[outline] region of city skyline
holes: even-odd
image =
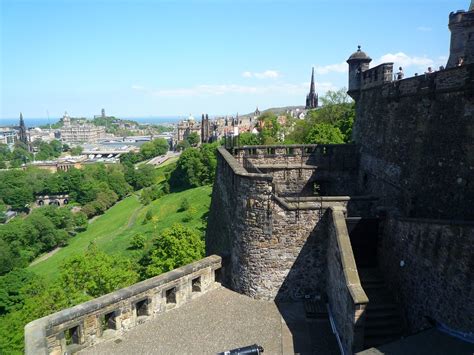
[[[104,106],[109,114],[121,117],[149,117],[208,113],[212,115],[253,112],[256,106],[263,109],[277,106],[304,105],[311,78],[311,67],[315,68],[316,90],[322,97],[327,90],[335,90],[347,86],[347,58],[360,45],[373,59],[372,65],[392,60],[395,67],[403,66],[407,76],[424,72],[429,65],[435,68],[446,63],[449,50],[449,31],[447,27],[449,12],[468,8],[470,1],[401,1],[396,9],[390,4],[366,0],[359,3],[319,1],[237,1],[183,1],[176,3],[165,1],[114,2],[108,1],[6,1],[1,4],[1,119],[18,117],[21,110],[25,117],[61,117],[65,110],[73,116],[93,116]]]

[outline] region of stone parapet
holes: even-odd
[[[221,257],[213,255],[203,259],[100,297],[31,322],[25,326],[25,351],[26,355],[61,354],[75,352],[92,345],[115,337],[139,324],[146,322],[161,314],[184,304],[219,286],[220,282]]]
[[[344,208],[338,207],[331,207],[328,211],[329,215],[328,230],[328,236],[329,240],[328,244],[327,261],[328,266],[327,283],[326,288],[331,312],[344,354],[352,354],[353,351],[361,350],[363,345],[364,332],[365,310],[369,300],[361,285],[350,241],[345,219],[345,212]]]

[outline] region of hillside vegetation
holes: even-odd
[[[84,252],[90,243],[94,241],[98,248],[110,255],[118,254],[128,257],[134,257],[135,251],[130,248],[131,239],[136,235],[144,235],[146,242],[152,239],[152,233],[158,233],[176,223],[198,230],[203,230],[205,226],[204,218],[209,208],[211,188],[210,186],[203,186],[166,195],[159,199],[152,202],[147,206],[143,206],[136,195],[130,196],[119,202],[91,223],[87,231],[80,233],[70,240],[69,245],[63,248],[43,262],[30,266],[30,270],[51,280],[57,278],[59,266],[65,259],[75,254]],[[193,209],[190,214],[185,211],[179,212],[181,204],[185,198]],[[149,221],[145,221],[145,216],[151,212],[152,216]]]

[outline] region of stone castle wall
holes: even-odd
[[[268,299],[294,299],[309,295],[324,295],[326,284],[327,225],[322,217],[330,205],[348,205],[349,197],[340,202],[337,198],[313,199],[294,199],[295,195],[308,194],[312,191],[305,191],[304,186],[310,184],[318,169],[324,170],[331,167],[333,189],[342,191],[344,186],[337,186],[338,181],[344,184],[351,179],[355,182],[358,162],[352,146],[293,146],[289,147],[248,147],[235,151],[236,158],[223,148],[219,148],[216,180],[214,185],[206,239],[207,255],[215,253],[224,257],[228,284],[233,290],[255,298]],[[289,187],[282,196],[278,196],[285,182]],[[305,168],[301,169],[301,157],[303,153]],[[293,199],[285,200],[285,194],[290,194]],[[292,154],[288,154],[287,149],[293,149]],[[338,180],[337,176],[345,177]]]
[[[360,91],[356,104],[357,116],[354,129],[354,140],[360,148],[360,169],[359,182],[361,190],[367,193],[376,193],[381,199],[381,205],[396,207],[400,215],[425,218],[450,218],[474,220],[474,124],[474,63],[445,70],[428,75],[423,75],[389,83]]]
[[[381,249],[379,255],[379,262],[385,271],[385,275],[390,281],[389,285],[403,306],[410,330],[414,332],[430,326],[429,318],[460,331],[471,332],[474,328],[473,310],[474,306],[474,248],[473,244],[474,234],[474,223],[411,219],[389,219],[384,223]]]

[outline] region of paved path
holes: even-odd
[[[271,302],[253,300],[224,288],[221,288],[210,292],[176,309],[165,313],[144,324],[138,326],[125,333],[120,338],[85,349],[79,354],[208,354],[212,354],[256,343],[264,347],[266,354],[282,354],[282,320],[279,312],[275,304]]]
[[[29,266],[32,266],[41,262],[47,259],[56,253],[63,248],[59,247],[58,247],[36,259],[32,262],[31,262]]]

